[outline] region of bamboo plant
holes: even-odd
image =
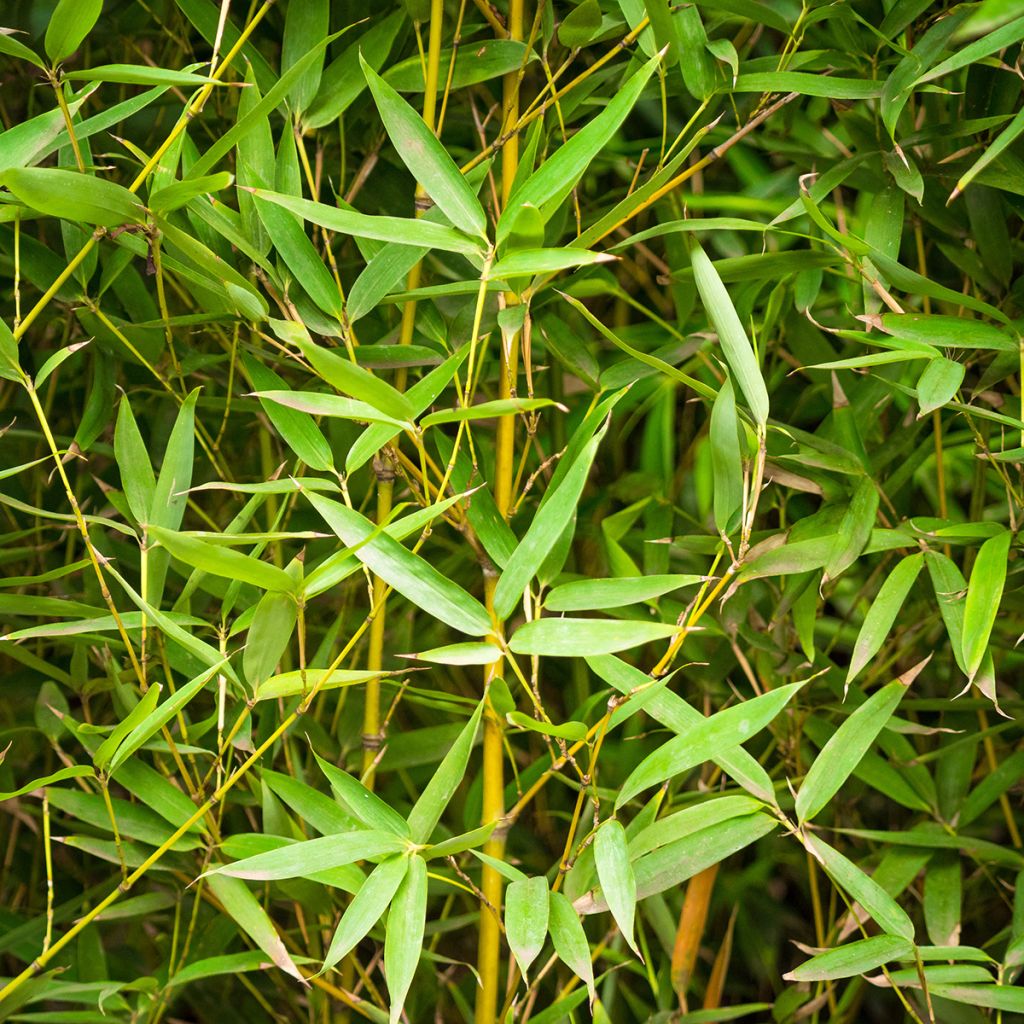
[[[1018,819],[1023,773],[1018,516],[1024,515],[1024,297],[1018,277],[1024,207],[1023,14],[1006,0],[400,0],[10,0],[0,18],[0,664],[0,1021],[503,1022],[1004,1022],[1024,1015],[1024,856]]]

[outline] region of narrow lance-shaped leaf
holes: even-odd
[[[156,478],[151,465],[147,448],[141,436],[126,394],[120,401],[114,435],[114,452],[121,476],[122,486],[130,509],[137,522],[145,523],[152,508],[156,484]]]
[[[355,555],[380,577],[419,608],[460,631],[471,635],[482,636],[491,632],[491,620],[483,606],[457,584],[444,576],[425,560],[414,554],[386,534],[376,532],[372,523],[356,511],[312,492],[306,492],[306,497],[345,544],[355,548]]]
[[[597,831],[594,843],[595,864],[602,891],[615,921],[627,943],[642,960],[642,955],[635,941],[633,933],[635,908],[637,898],[636,883],[633,872],[625,830],[617,819],[609,819]]]
[[[179,688],[161,704],[156,706],[135,724],[110,758],[110,770],[111,774],[169,722],[194,698],[225,665],[227,658],[221,663],[214,665],[185,685]]]
[[[226,876],[261,881],[267,881],[309,876],[338,867],[399,852],[406,848],[407,841],[391,832],[372,830],[356,830],[350,832],[301,841],[215,868],[209,874],[213,876]]]
[[[551,892],[549,903],[549,927],[556,954],[586,985],[591,1004],[596,1000],[596,992],[589,946],[583,927],[575,910],[565,895],[560,892]]]
[[[556,586],[549,593],[544,603],[548,610],[557,612],[616,608],[655,599],[684,587],[703,581],[704,577],[690,574],[665,574],[631,577],[623,577],[603,579],[584,579]]]
[[[812,982],[854,977],[864,974],[893,960],[902,959],[912,955],[913,945],[908,939],[890,935],[879,935],[827,950],[814,956],[784,976],[786,980],[797,982]]]
[[[856,486],[849,505],[843,517],[826,561],[824,577],[826,581],[835,579],[854,563],[868,543],[876,518],[879,501],[878,489],[871,478],[864,477]]]
[[[904,557],[896,566],[884,582],[864,619],[856,641],[847,674],[846,683],[847,687],[879,651],[903,604],[918,576],[924,563],[923,552]]]
[[[869,915],[889,934],[913,941],[915,933],[914,925],[906,913],[881,886],[847,858],[813,834],[807,834],[804,838],[805,843],[812,854],[821,864],[829,876],[866,910]]]
[[[659,640],[667,639],[678,633],[679,627],[675,624],[629,620],[584,618],[563,618],[547,617],[524,623],[516,630],[509,643],[509,649],[517,654],[568,657],[594,656],[614,653]]]
[[[620,807],[642,791],[710,759],[724,748],[741,745],[767,725],[778,715],[804,683],[795,683],[779,687],[707,718],[663,744],[643,761],[631,774],[621,788],[616,799],[616,808]]]
[[[505,918],[506,938],[524,978],[528,978],[528,969],[542,950],[547,936],[549,916],[549,893],[546,878],[539,876],[514,880],[507,888],[505,903]]]
[[[44,40],[44,48],[47,55],[54,64],[58,64],[75,52],[95,25],[102,11],[103,0],[59,0],[50,17]]]
[[[796,810],[799,821],[803,822],[811,820],[839,790],[853,772],[895,710],[906,690],[906,683],[895,681],[882,688],[857,708],[835,732],[815,759],[800,787],[796,801]]]
[[[468,234],[486,238],[487,222],[482,206],[454,161],[421,117],[360,55],[360,63],[387,133],[398,155],[419,183],[453,224]]]
[[[394,896],[408,869],[409,858],[403,855],[395,855],[381,862],[367,878],[345,911],[332,939],[320,973],[330,970],[353,949],[366,935],[382,915]]]
[[[971,573],[963,616],[963,660],[966,673],[972,678],[977,674],[984,658],[999,609],[1005,583],[1011,534],[1008,530],[986,541],[981,547]]]
[[[107,227],[115,227],[125,224],[139,224],[145,221],[145,211],[139,199],[122,186],[110,181],[74,171],[57,168],[11,168],[0,175],[0,184],[4,185],[24,204],[47,215],[74,222],[81,222]]]
[[[304,981],[303,976],[288,953],[272,922],[243,881],[214,874],[208,878],[209,886],[230,917],[277,966],[300,981]]]
[[[736,411],[735,397],[731,379],[727,379],[721,388],[712,408],[709,430],[714,484],[713,502],[715,525],[720,534],[727,535],[736,527],[743,500],[743,475],[739,436],[739,423]]]
[[[291,592],[296,589],[296,582],[283,570],[272,564],[227,547],[174,531],[151,525],[148,529],[149,536],[176,557],[191,567],[211,574],[252,584],[267,591]]]
[[[314,343],[303,326],[289,321],[271,320],[271,326],[278,335],[298,348],[320,376],[338,390],[363,402],[400,421],[411,420],[415,413],[408,399],[388,383],[344,357]]]
[[[96,751],[93,756],[94,763],[98,769],[102,771],[110,760],[122,740],[143,720],[147,717],[156,705],[161,691],[161,686],[157,684],[151,686],[131,711],[112,731]]]
[[[607,144],[629,114],[658,65],[661,57],[655,56],[636,72],[614,96],[602,112],[591,120],[551,156],[515,190],[499,221],[497,235],[499,244],[509,235],[518,207],[528,204],[538,208],[544,221],[549,220],[580,179],[594,159]]]
[[[389,1024],[398,1024],[402,1017],[402,1011],[420,956],[424,934],[427,898],[427,863],[421,856],[413,855],[409,859],[407,871],[394,897],[389,915],[384,952],[384,964],[390,999]]]
[[[521,599],[525,589],[540,567],[544,559],[561,536],[574,514],[587,481],[592,463],[605,431],[603,427],[588,443],[564,475],[559,485],[549,496],[533,520],[526,534],[512,554],[496,586],[493,601],[496,615],[501,619],[507,618]]]
[[[327,778],[333,790],[340,801],[366,828],[389,832],[404,838],[410,836],[410,829],[405,820],[392,808],[355,778],[313,752],[317,762]],[[315,677],[316,673],[310,672],[311,676]]]
[[[465,777],[468,763],[479,727],[484,705],[481,701],[430,779],[409,815],[408,824],[413,840],[418,843],[427,842],[456,790]]]
[[[759,426],[764,428],[769,414],[769,402],[764,380],[745,330],[719,274],[699,243],[691,234],[687,238],[696,286],[713,327],[718,335],[726,361]]]
[[[254,197],[274,203],[311,222],[336,232],[357,237],[424,247],[482,258],[484,254],[480,243],[454,228],[420,219],[368,215],[264,189],[252,189]]]

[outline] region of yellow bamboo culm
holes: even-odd
[[[489,906],[482,907],[479,931],[477,965],[481,980],[475,1007],[475,1024],[492,1024],[496,1019],[500,980],[501,936],[499,917],[501,911],[503,883],[501,873],[484,864],[481,877],[481,891]],[[483,785],[482,820],[485,824],[503,819],[505,811],[504,796],[503,732],[501,719],[488,700],[483,722]],[[501,515],[507,519],[511,507],[515,460],[515,417],[499,417],[496,443],[495,502]],[[499,393],[502,400],[513,396],[518,372],[519,336],[517,332],[509,338],[503,338],[500,350]],[[516,125],[519,119],[520,74],[513,70],[503,79],[502,133]],[[501,188],[503,205],[508,202],[519,163],[518,135],[513,133],[501,152]],[[508,18],[508,38],[522,41],[524,33],[524,0],[511,0]],[[497,860],[504,859],[505,831],[500,827],[484,847],[484,852]],[[493,612],[493,594],[496,578],[491,574],[486,581],[487,609]],[[500,660],[489,667],[485,679],[485,687],[504,670]],[[505,294],[505,305],[518,304],[518,295]]]

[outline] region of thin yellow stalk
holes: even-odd
[[[488,1024],[495,1020],[499,995],[501,947],[500,913],[503,893],[503,878],[495,868],[484,863],[481,876],[481,893],[494,912],[481,908],[478,944],[477,966],[481,981],[475,1006],[475,1024]],[[485,678],[486,707],[483,722],[483,767],[482,822],[500,821],[504,816],[504,738],[501,718],[490,702],[490,682],[502,674],[504,664],[500,660],[488,668]],[[519,119],[520,75],[511,71],[503,80],[502,133],[512,133],[502,152],[502,202],[508,203],[519,162],[518,136],[513,129]],[[512,489],[515,467],[515,416],[499,418],[496,441],[495,499],[500,516],[507,519],[512,505]],[[519,332],[502,339],[499,374],[499,394],[502,399],[514,396],[518,369]],[[524,0],[510,0],[508,19],[508,37],[514,40],[522,40],[524,32]],[[484,853],[498,860],[504,859],[505,829],[498,827],[484,846]],[[488,609],[493,615],[493,596],[496,580],[492,574],[485,581],[485,592]],[[518,295],[506,294],[506,306],[519,303]],[[472,386],[471,365],[467,370],[467,399]]]

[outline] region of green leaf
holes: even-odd
[[[0,793],[0,801],[11,800],[47,786],[72,778],[95,777],[95,771],[93,767],[88,765],[74,765],[60,769],[53,773],[36,779],[14,790]]]
[[[487,239],[487,219],[480,202],[455,163],[419,114],[360,57],[360,63],[384,126],[397,153],[411,173],[454,226],[471,235]]]
[[[114,436],[114,450],[124,492],[133,516],[138,523],[144,523],[148,518],[154,499],[156,480],[150,461],[148,451],[139,431],[127,394],[120,401]]]
[[[594,159],[609,142],[629,114],[661,59],[656,55],[637,71],[622,88],[618,90],[603,111],[591,120],[553,154],[514,191],[498,222],[497,241],[499,245],[508,237],[519,206],[528,204],[539,210],[544,221],[548,221],[576,185]]]
[[[111,757],[109,771],[111,775],[185,707],[227,663],[225,658],[221,663],[214,665],[186,684],[180,687],[161,704],[157,706],[136,724],[120,744]]]
[[[598,0],[578,0],[577,4],[563,18],[558,27],[558,39],[562,46],[572,49],[583,47],[599,34],[602,26],[602,13]]]
[[[854,563],[866,547],[875,524],[879,502],[879,493],[874,481],[869,477],[864,477],[858,483],[836,534],[825,563],[824,581],[834,580]]]
[[[343,914],[326,955],[321,973],[333,967],[350,952],[366,935],[383,914],[404,878],[409,866],[409,858],[402,855],[394,855],[382,861],[367,878]]]
[[[856,709],[834,733],[815,759],[801,784],[796,800],[796,812],[800,823],[812,820],[839,790],[856,768],[894,712],[907,688],[903,681],[895,681],[880,689]]]
[[[373,859],[400,852],[406,848],[408,840],[389,831],[369,830],[357,830],[349,833],[330,835],[294,843],[229,864],[221,865],[207,873],[206,877],[214,878],[222,876],[259,881],[267,881],[309,876],[362,860]]]
[[[375,406],[357,400],[343,398],[333,394],[325,394],[303,391],[279,390],[265,390],[252,393],[263,402],[269,402],[313,416],[326,416],[352,420],[365,423],[385,423],[400,429],[408,425],[378,410]]]
[[[276,566],[228,547],[208,542],[186,534],[150,525],[147,530],[149,536],[190,568],[251,584],[264,590],[290,593],[296,590],[297,584],[288,573]]]
[[[564,411],[564,407],[550,399],[511,398],[494,400],[448,410],[442,410],[423,417],[420,424],[424,428],[447,423],[488,419],[508,415],[512,415],[558,405]]]
[[[404,656],[437,664],[452,665],[483,665],[492,664],[502,658],[502,650],[492,643],[482,642],[467,642],[448,645]]]
[[[355,555],[378,576],[418,607],[459,631],[470,635],[483,636],[491,633],[491,620],[483,606],[457,584],[439,572],[425,560],[413,554],[387,534],[378,532],[371,522],[355,511],[312,492],[306,492],[307,499],[321,515],[328,525],[347,546],[355,548]]]
[[[514,251],[502,257],[491,268],[490,279],[511,279],[519,277],[531,277],[542,274],[554,274],[567,269],[572,269],[582,266],[591,266],[614,261],[617,257],[607,253],[589,251],[577,248],[525,248]],[[521,210],[533,209],[524,206]]]
[[[963,654],[964,642],[964,615],[967,584],[958,567],[945,555],[939,552],[929,550],[924,553],[941,615],[946,627],[954,657],[961,670],[967,673]]]
[[[288,953],[272,922],[255,897],[241,880],[220,875],[209,875],[207,879],[210,888],[229,916],[277,966],[300,981],[305,979]]]
[[[283,75],[310,51],[318,52],[318,58],[304,69],[288,90],[287,101],[293,112],[300,114],[307,108],[317,94],[321,78],[324,49],[317,50],[317,44],[328,35],[330,18],[330,0],[304,0],[298,4],[289,4],[286,10],[281,55],[281,69]]]
[[[42,70],[46,65],[41,57],[11,34],[13,29],[0,29],[0,53],[4,53],[17,59],[26,60]]]
[[[619,790],[615,805],[618,809],[643,790],[690,769],[710,759],[722,749],[741,745],[776,718],[804,683],[795,683],[782,686],[704,719],[663,744],[637,766]]]
[[[709,430],[714,486],[714,515],[715,525],[720,535],[727,536],[737,528],[743,500],[743,470],[739,434],[740,426],[736,411],[735,397],[731,379],[727,379],[720,389],[712,408]]]
[[[720,276],[698,241],[691,235],[686,235],[696,286],[713,327],[718,335],[726,361],[759,426],[764,428],[769,414],[769,403],[766,387],[749,340]]]
[[[549,927],[556,954],[586,985],[591,1004],[596,1000],[596,993],[590,951],[585,932],[577,914],[569,900],[560,892],[550,892],[549,897]]]
[[[316,373],[339,391],[348,394],[400,422],[411,420],[416,415],[408,399],[393,387],[352,361],[314,343],[303,326],[287,321],[271,320],[271,326],[282,339],[294,344],[313,367]]]
[[[535,719],[521,712],[511,711],[506,714],[507,721],[512,725],[525,730],[557,737],[572,742],[582,741],[588,735],[588,730],[585,724],[581,722],[568,722],[560,725]]]
[[[516,630],[509,643],[509,649],[516,654],[569,657],[592,656],[614,653],[675,635],[680,628],[674,624],[628,620],[569,618],[543,618],[525,623]]]
[[[908,916],[880,885],[847,858],[813,834],[805,834],[804,841],[809,850],[836,884],[842,887],[887,933],[913,942],[915,933],[914,925]]]
[[[557,487],[552,490],[509,559],[494,591],[493,603],[496,615],[501,619],[507,619],[521,599],[524,591],[538,571],[545,558],[559,539],[573,517],[590,473],[590,469],[606,429],[602,427],[590,440],[568,468]]]
[[[78,49],[85,38],[92,30],[96,24],[103,8],[103,0],[59,0],[50,17],[44,40],[44,49],[53,64],[59,64]]]
[[[44,214],[73,222],[82,222],[107,227],[145,223],[145,210],[138,198],[117,183],[78,172],[51,167],[22,167],[9,169],[0,174],[0,183],[8,188],[22,203]]]
[[[421,844],[428,842],[442,814],[465,777],[469,760],[477,735],[484,705],[481,701],[423,790],[408,817],[408,826],[414,841]]]
[[[261,407],[288,446],[300,460],[314,470],[327,471],[333,468],[333,459],[330,446],[317,425],[308,414],[288,408],[284,403],[260,398]],[[286,382],[273,371],[246,354],[242,354],[243,364],[257,394],[273,392],[278,393],[287,388]]]
[[[608,904],[614,919],[626,941],[639,958],[643,958],[633,934],[635,907],[637,898],[636,883],[631,864],[628,844],[624,828],[617,819],[609,819],[597,829],[594,842],[596,870],[604,897]]]
[[[483,258],[484,254],[480,244],[456,229],[432,222],[424,218],[414,219],[367,215],[260,188],[251,190],[254,197],[276,204],[306,220],[336,232],[361,238],[418,246]]]
[[[450,90],[460,89],[516,71],[527,64],[537,60],[537,55],[529,51],[525,43],[518,40],[500,38],[473,42],[472,60],[466,60],[464,52],[456,51],[455,70],[451,69],[454,51],[450,48],[441,49],[439,64],[439,81],[448,82],[451,73]],[[383,75],[384,81],[400,92],[421,92],[425,90],[424,63],[418,54],[390,66]],[[366,56],[367,46],[364,41],[372,33],[372,29],[359,40],[361,53]],[[371,66],[378,71],[381,62]]]
[[[114,84],[175,87],[192,89],[209,84],[223,84],[216,79],[185,70],[174,70],[146,65],[126,64],[107,64],[63,73],[63,78],[70,81],[103,82]]]
[[[254,700],[259,701],[306,694],[326,675],[323,669],[309,668],[304,671],[292,671],[272,676],[257,686]],[[328,674],[320,690],[327,690],[359,684],[388,673],[366,670],[334,670]]]
[[[514,880],[507,888],[505,903],[505,917],[506,939],[524,978],[528,978],[528,969],[542,950],[547,936],[549,917],[549,896],[547,880],[542,876]]]
[[[20,367],[18,352],[18,344],[6,322],[0,319],[0,378],[20,383],[25,378]]]
[[[913,954],[913,943],[908,939],[890,935],[879,935],[827,950],[814,956],[784,976],[785,980],[801,983],[831,980],[863,975],[874,969],[894,960],[906,959]]]
[[[1008,530],[986,541],[981,547],[971,573],[963,614],[963,664],[967,675],[973,679],[979,671],[987,650],[990,638],[998,613],[1006,578],[1007,562],[1012,535]]]
[[[930,361],[918,381],[917,388],[919,407],[918,419],[944,406],[955,398],[965,375],[965,364],[949,359],[939,358]]]
[[[906,598],[918,577],[924,562],[923,552],[904,557],[895,567],[883,583],[862,624],[855,643],[845,683],[847,687],[880,650]]]
[[[262,596],[257,604],[248,633],[246,646],[243,652],[243,671],[247,680],[256,692],[258,701],[260,686],[270,678],[290,643],[296,626],[298,610],[296,600],[289,593],[270,590]]]
[[[397,1024],[402,1018],[402,1010],[420,957],[425,927],[427,896],[427,863],[422,857],[414,855],[409,858],[407,870],[395,894],[389,916],[384,949],[384,965],[390,999],[390,1024]]]
[[[93,755],[93,762],[97,769],[101,771],[105,768],[123,739],[143,720],[151,713],[157,702],[162,688],[158,684],[151,686],[127,716],[114,728],[110,734],[98,748]]]
[[[644,576],[578,580],[552,588],[543,605],[547,610],[559,612],[616,608],[653,600],[687,586],[703,581],[704,577],[684,574]]]
[[[317,762],[328,780],[336,796],[349,812],[361,822],[365,828],[390,833],[401,838],[410,837],[410,827],[398,813],[355,778],[314,753]]]

